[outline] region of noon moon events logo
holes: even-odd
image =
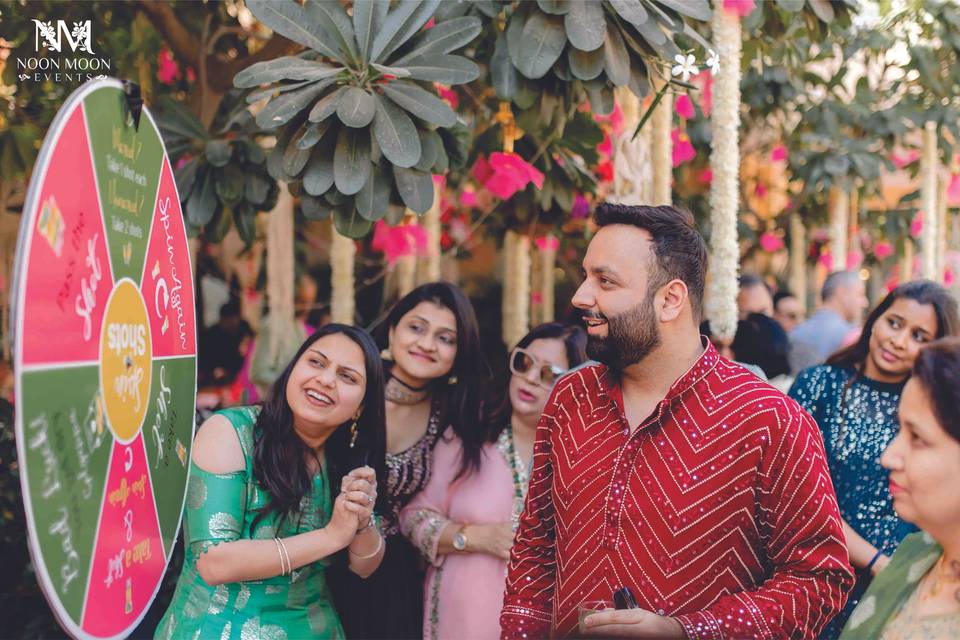
[[[66,82],[80,82],[108,75],[112,68],[111,60],[96,55],[93,49],[92,21],[45,20],[33,19],[34,33],[33,41],[35,56],[16,58],[17,72],[19,80]]]

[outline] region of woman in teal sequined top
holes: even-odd
[[[861,335],[856,343],[832,356],[826,364],[805,370],[798,376],[789,393],[815,420],[822,431],[829,466],[843,522],[851,562],[858,571],[858,584],[844,610],[823,632],[822,637],[836,637],[869,582],[869,578],[883,568],[904,537],[917,529],[896,515],[888,489],[889,473],[880,466],[879,457],[898,432],[897,408],[903,388],[920,348],[937,338],[955,333],[958,325],[956,303],[946,290],[931,281],[914,281],[895,288],[868,316]]]
[[[385,441],[382,367],[376,346],[366,332],[333,323],[311,335],[272,388],[263,408],[243,407],[221,411],[203,424],[195,440],[184,517],[185,561],[172,602],[158,628],[157,638],[343,638],[343,631],[326,582],[326,569],[332,562],[345,562],[355,574],[365,577],[377,570],[385,549],[373,512],[383,504],[377,494],[377,474],[382,473]]]

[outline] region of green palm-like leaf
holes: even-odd
[[[329,135],[318,145],[314,149],[303,176],[303,188],[308,194],[319,197],[328,191],[334,182],[334,174],[333,161],[335,136]]]
[[[361,0],[353,3],[353,23],[360,59],[364,62],[369,62],[371,45],[377,33],[381,30],[387,15],[389,7],[389,0],[377,0],[365,1]]]
[[[494,54],[491,59],[490,66],[491,77],[493,85],[499,98],[508,100],[512,98],[517,90],[519,79],[517,71],[510,58],[506,35],[500,34],[496,40]]]
[[[355,202],[357,210],[361,216],[370,221],[376,221],[383,218],[389,204],[392,182],[390,175],[382,168],[375,165],[371,170],[366,182],[355,198]]]
[[[372,222],[360,216],[355,207],[351,206],[349,207],[341,206],[333,209],[333,218],[336,229],[340,234],[350,238],[357,239],[362,238],[368,234],[372,227]]]
[[[702,21],[707,21],[711,19],[712,15],[712,11],[707,0],[654,0],[682,15]]]
[[[372,94],[365,90],[357,87],[350,87],[342,94],[337,106],[337,114],[341,122],[349,127],[358,128],[366,127],[373,119],[376,109],[376,103]]]
[[[265,129],[272,129],[287,123],[312,102],[329,86],[326,80],[299,90],[287,93],[269,102],[260,112],[256,118],[257,125]]]
[[[340,130],[337,140],[334,158],[334,182],[338,190],[345,195],[352,195],[358,192],[366,182],[371,168],[370,157],[370,139],[368,131],[345,127]]]
[[[605,55],[605,51],[606,47],[587,52],[573,47],[568,48],[568,62],[572,75],[581,80],[591,80],[599,76],[604,71]]]
[[[198,228],[207,224],[213,219],[217,206],[216,186],[210,169],[197,178],[197,185],[187,202],[186,208],[189,222]]]
[[[342,67],[334,67],[316,61],[288,56],[253,64],[234,75],[234,86],[240,88],[250,88],[283,80],[318,80],[335,75]]]
[[[342,86],[322,98],[314,105],[309,114],[308,119],[312,122],[323,122],[334,113],[338,110],[339,101],[343,95],[350,87]]]
[[[471,82],[479,77],[480,69],[475,63],[461,56],[453,55],[432,55],[423,56],[407,61],[403,67],[408,71],[410,79],[438,82],[446,84],[463,84]]]
[[[398,167],[394,171],[394,177],[398,192],[405,205],[418,214],[426,213],[433,204],[434,194],[432,177],[429,173]]]
[[[445,127],[453,126],[457,120],[456,114],[446,102],[430,92],[413,83],[400,81],[384,84],[384,93],[395,103],[415,116],[429,123]]]
[[[482,30],[482,23],[477,17],[467,16],[446,21],[438,24],[432,28],[418,35],[410,41],[409,48],[405,54],[393,61],[394,65],[402,66],[405,61],[426,55],[435,54],[447,54],[471,42]]]
[[[232,153],[232,148],[229,140],[221,139],[209,140],[205,146],[205,155],[210,164],[216,167],[224,167],[229,163]]]
[[[397,7],[388,14],[382,29],[374,39],[370,55],[371,60],[383,62],[426,23],[433,15],[439,5],[439,0],[401,0]]]
[[[294,2],[278,2],[274,0],[246,0],[246,6],[260,22],[274,31],[302,45],[315,50],[326,56],[336,59],[340,58],[336,52],[327,45],[320,35],[326,32],[312,15],[300,5]]]
[[[631,62],[627,48],[619,31],[608,27],[608,34],[603,47],[604,66],[607,76],[615,86],[622,86],[629,83]]]
[[[564,17],[564,26],[567,38],[574,47],[586,51],[592,51],[603,46],[607,33],[602,4],[593,0],[570,0],[570,10]]]
[[[645,23],[648,19],[648,13],[639,0],[609,0],[610,4],[613,8],[623,19],[632,24],[636,25]]]
[[[377,95],[377,107],[373,125],[373,134],[383,154],[390,162],[399,167],[408,168],[416,164],[420,157],[421,147],[416,127],[408,115],[390,100]]]
[[[518,53],[511,56],[519,71],[528,78],[535,79],[543,77],[557,60],[560,56],[567,42],[567,36],[565,32],[562,19],[554,16],[548,16],[536,10],[529,18],[524,25]]]
[[[570,4],[569,0],[537,0],[537,4],[542,11],[548,14],[555,15],[564,15],[570,11]]]
[[[351,20],[344,9],[342,4],[337,0],[314,0],[303,5],[307,11],[336,43],[343,57],[358,62],[359,58],[356,47],[356,39]]]

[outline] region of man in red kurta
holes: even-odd
[[[600,636],[719,638],[814,637],[843,606],[854,581],[819,429],[797,404],[738,365],[723,358],[699,335],[707,250],[689,215],[670,207],[599,206],[596,216],[598,230],[583,261],[585,280],[572,301],[584,314],[589,336],[588,353],[602,364],[580,368],[557,383],[539,424],[528,497],[512,553],[501,624],[504,639],[570,635],[577,630],[579,604],[593,600],[610,600],[613,591],[627,585],[635,595],[639,609],[595,613],[585,617],[580,632]]]

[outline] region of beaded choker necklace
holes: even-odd
[[[385,399],[399,405],[416,405],[428,398],[429,392],[428,387],[414,388],[395,377],[390,375],[385,386]]]

